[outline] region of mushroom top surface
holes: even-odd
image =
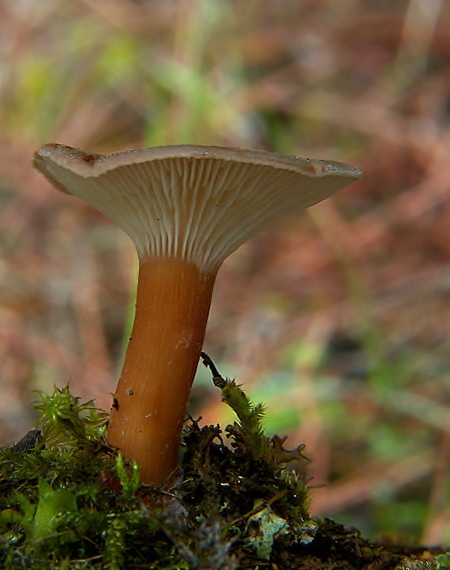
[[[249,239],[286,216],[318,203],[359,178],[362,171],[342,163],[308,159],[260,151],[231,148],[184,145],[125,151],[108,155],[93,154],[60,144],[48,144],[40,148],[33,157],[34,166],[58,189],[81,199],[98,209],[126,232],[135,244],[141,261],[156,257],[176,257],[196,264],[203,272],[215,271],[228,255]]]

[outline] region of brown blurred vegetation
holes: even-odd
[[[245,245],[226,262],[218,278],[205,348],[223,373],[237,377],[254,400],[267,403],[267,431],[289,434],[292,447],[303,441],[313,461],[307,468],[313,490],[314,511],[358,526],[371,535],[386,532],[431,543],[450,542],[450,348],[450,161],[450,3],[442,0],[303,0],[296,1],[108,0],[5,0],[0,5],[0,315],[0,442],[10,442],[24,434],[34,420],[28,408],[33,389],[47,390],[70,381],[73,392],[107,409],[120,365],[125,325],[129,318],[136,257],[128,240],[96,211],[53,190],[30,166],[30,155],[41,144],[54,140],[99,153],[152,145],[188,143],[243,146],[348,162],[363,167],[364,179],[308,213]],[[193,413],[213,423],[230,421],[202,369],[193,394]]]

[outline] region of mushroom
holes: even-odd
[[[185,145],[133,150],[107,155],[93,154],[59,144],[46,144],[34,154],[34,166],[58,189],[81,199],[95,207],[127,233],[135,244],[139,258],[139,269],[135,319],[121,375],[116,388],[107,434],[108,442],[119,449],[127,459],[138,461],[143,483],[161,485],[177,467],[181,433],[188,399],[202,347],[214,284],[218,270],[225,259],[243,243],[287,215],[314,205],[360,177],[361,171],[341,163],[292,157],[261,151]]]

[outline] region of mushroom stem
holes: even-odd
[[[142,481],[154,485],[160,485],[177,466],[181,432],[190,390],[194,378],[202,347],[215,279],[217,271],[206,273],[200,271],[195,264],[178,259],[165,257],[146,260],[140,264],[138,282],[135,318],[122,372],[114,396],[114,404],[107,433],[108,442],[120,449],[127,459],[136,459],[140,467]]]

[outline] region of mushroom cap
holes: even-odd
[[[94,154],[60,144],[47,144],[40,148],[33,157],[34,166],[58,189],[81,199],[95,207],[125,231],[134,243],[141,261],[156,257],[176,257],[195,264],[204,272],[216,271],[226,257],[246,241],[286,216],[318,203],[361,176],[361,171],[342,163],[308,159],[260,151],[232,148],[183,145],[133,150],[106,155]]]

